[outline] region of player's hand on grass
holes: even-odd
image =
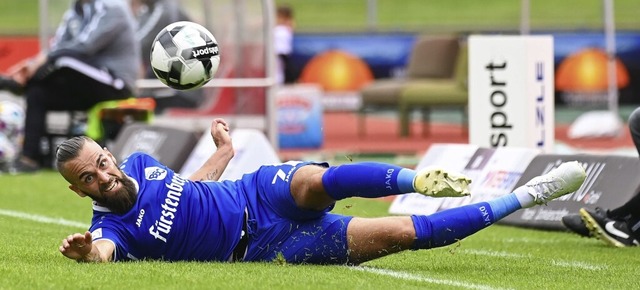
[[[89,255],[92,249],[92,234],[87,230],[84,234],[76,233],[69,236],[62,240],[62,243],[59,249],[62,254],[68,258],[76,260],[82,260]]]

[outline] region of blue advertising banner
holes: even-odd
[[[341,34],[325,34],[297,33],[294,37],[293,51],[290,60],[295,79],[299,77],[305,66],[313,57],[327,50],[341,50],[357,56],[367,64],[376,79],[380,78],[401,77],[408,60],[413,45],[419,34],[407,33],[363,33]],[[640,32],[617,32],[616,37],[617,57],[624,65],[629,75],[629,85],[620,89],[620,103],[640,103]],[[539,34],[552,35],[554,39],[554,59],[556,67],[567,57],[586,48],[596,48],[604,50],[605,46],[605,37],[603,32],[560,32],[546,31]],[[461,39],[465,39],[465,35],[461,34]]]
[[[279,87],[276,94],[276,98],[278,122],[278,130],[279,146],[284,149],[297,148],[319,148],[322,144],[323,140],[322,121],[322,106],[320,100],[322,91],[318,86],[308,85],[288,85]]]
[[[328,50],[341,50],[350,53],[359,57],[368,64],[375,78],[383,78],[397,76],[407,63],[408,57],[416,37],[414,34],[295,34],[294,38],[293,51],[290,60],[295,71],[299,74],[307,63],[316,55]]]

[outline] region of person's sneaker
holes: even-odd
[[[581,218],[580,214],[570,214],[562,217],[561,221],[564,226],[572,232],[577,234],[583,237],[592,237],[591,233]]]
[[[413,183],[414,189],[421,194],[432,197],[455,197],[470,196],[469,184],[472,182],[468,177],[458,173],[450,172],[440,168],[429,167],[419,171],[414,178]]]
[[[564,216],[561,220],[564,226],[571,231],[581,236],[586,237],[595,237],[591,233],[582,219],[581,215],[579,213],[575,214],[571,214]],[[596,207],[594,211],[599,215],[609,217],[608,210],[604,209],[600,207]]]
[[[639,245],[638,241],[633,238],[627,224],[623,221],[619,221],[611,219],[602,214],[602,212],[598,212],[585,208],[581,208],[579,212],[584,222],[592,235],[603,241],[607,244],[616,247],[622,247],[635,246]]]
[[[583,167],[576,161],[572,161],[563,163],[559,166],[546,174],[534,178],[525,184],[530,195],[532,195],[536,204],[545,204],[550,201],[564,195],[578,190],[583,183],[586,177],[586,173]]]
[[[2,76],[0,76],[0,90],[5,90],[10,92],[16,95],[22,95],[24,91],[24,87],[13,79],[8,77]]]

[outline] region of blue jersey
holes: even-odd
[[[333,263],[343,263],[347,261],[348,253],[346,230],[351,218],[328,213],[332,206],[320,211],[305,210],[297,207],[290,191],[290,179],[298,168],[313,163],[305,162],[295,162],[276,165],[266,165],[236,181],[202,182],[186,180],[148,155],[135,153],[121,163],[121,169],[138,187],[137,200],[132,209],[123,215],[112,214],[108,209],[95,204],[91,230],[94,240],[107,239],[115,244],[114,261],[149,259],[200,261],[230,261],[233,253],[245,255],[232,260],[257,261],[271,261],[281,254],[288,262]],[[240,243],[244,228],[246,243]]]
[[[139,153],[134,153],[121,163],[121,170],[138,185],[137,201],[129,212],[123,215],[114,214],[104,207],[94,204],[94,213],[90,230],[93,235],[94,240],[107,239],[115,244],[114,261],[135,260],[145,258],[169,260],[228,261],[234,248],[240,239],[246,205],[243,187],[233,181],[213,182],[196,182],[185,179],[150,156]]]

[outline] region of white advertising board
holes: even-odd
[[[554,76],[553,37],[544,35],[530,36],[520,36],[498,35],[493,36],[473,35],[469,38],[469,143],[487,148],[508,147],[521,147],[537,149],[544,153],[552,153],[554,142]]]
[[[511,192],[531,161],[538,153],[538,149],[505,147],[501,148],[481,148],[475,145],[461,144],[433,144],[426,153],[417,167],[418,170],[428,166],[436,166],[448,170],[459,172],[471,178],[472,182],[470,186],[471,196],[462,198],[433,198],[414,193],[397,196],[394,200],[389,210],[390,213],[403,215],[418,214],[428,215],[439,211],[483,201],[487,201]]]
[[[261,131],[253,129],[237,129],[232,131],[231,136],[233,143],[235,154],[220,178],[220,180],[235,180],[241,178],[243,174],[253,172],[263,165],[268,165],[280,163],[279,157],[264,134]],[[188,177],[204,164],[205,161],[215,152],[216,147],[210,134],[207,130],[202,136],[186,161],[180,172],[182,176]]]
[[[419,170],[428,166],[437,166],[447,170],[462,172],[469,161],[477,150],[478,146],[466,144],[433,144],[425,154],[417,165],[416,170]],[[390,214],[406,215],[415,214],[420,214],[427,215],[437,212],[443,202],[443,198],[432,198],[416,193],[399,195],[395,197],[389,209]]]

